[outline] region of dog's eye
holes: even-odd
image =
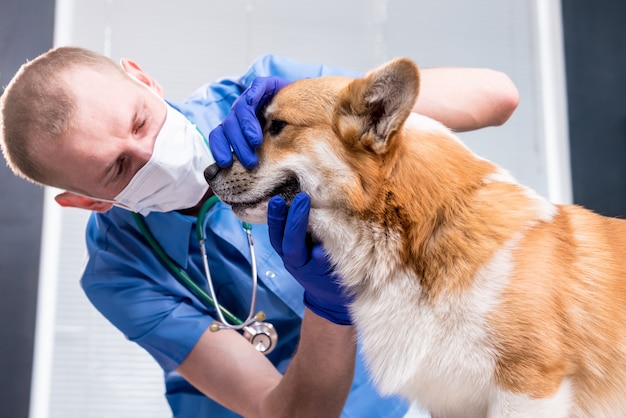
[[[275,136],[280,134],[280,133],[287,124],[287,122],[282,120],[272,120],[269,127],[269,131],[270,135]]]

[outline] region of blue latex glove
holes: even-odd
[[[262,130],[256,112],[265,104],[283,87],[290,83],[286,79],[272,76],[273,77],[257,77],[234,103],[229,113],[220,125],[210,132],[209,137],[210,148],[217,165],[223,168],[230,166],[233,160],[233,151],[243,166],[249,169],[255,167],[259,162],[255,151],[261,144],[263,139]]]
[[[347,306],[351,299],[343,290],[339,284],[337,276],[333,273],[326,254],[320,243],[312,243],[307,234],[307,229],[310,205],[310,197],[304,193],[299,193],[293,200],[288,211],[285,200],[279,196],[272,197],[268,204],[268,224],[270,241],[273,247],[283,260],[285,267],[304,288],[304,303],[310,310],[334,323],[342,325],[352,325]]]

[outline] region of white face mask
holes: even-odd
[[[207,141],[195,126],[186,117],[166,103],[167,113],[163,127],[157,136],[151,158],[134,176],[126,187],[117,195],[112,203],[139,213],[145,216],[152,211],[165,212],[194,207],[207,192],[209,187],[204,177],[204,169],[215,162]]]

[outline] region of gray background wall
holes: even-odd
[[[0,374],[0,417],[19,418],[28,417],[33,348],[42,218],[43,189],[14,176],[1,160],[0,166]],[[5,86],[19,66],[27,59],[35,56],[51,47],[53,42],[54,0],[0,0],[0,86]]]
[[[563,8],[569,108],[571,160],[575,202],[593,209],[602,214],[626,218],[626,24],[626,0],[563,0]]]

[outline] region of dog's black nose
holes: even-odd
[[[204,170],[204,176],[206,181],[210,184],[210,182],[218,173],[221,169],[217,164],[218,163],[213,163]]]

